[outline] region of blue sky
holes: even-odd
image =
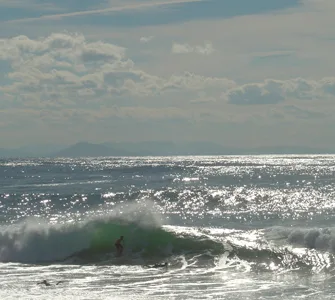
[[[68,144],[84,140],[92,142],[158,140],[202,140],[217,141],[230,146],[277,146],[288,145],[334,147],[333,122],[335,85],[333,54],[335,50],[335,2],[331,0],[169,0],[126,0],[82,1],[0,0],[0,147],[15,147],[29,144],[49,142]]]
[[[252,1],[240,0],[210,0],[182,2],[182,1],[160,6],[149,5],[155,3],[159,4],[159,1],[127,1],[122,2],[118,1],[113,5],[113,1],[97,1],[85,0],[81,1],[77,0],[73,1],[31,1],[33,7],[29,7],[29,0],[26,4],[21,6],[9,1],[1,1],[2,7],[0,13],[0,17],[2,21],[16,20],[28,18],[37,18],[43,16],[57,15],[80,12],[86,12],[86,14],[67,21],[79,24],[84,24],[91,23],[126,27],[130,27],[176,23],[181,23],[194,20],[230,18],[236,16],[274,12],[287,8],[298,6],[300,1],[296,0],[256,0]],[[150,4],[144,9],[127,9],[126,6],[132,6],[127,2],[139,5],[145,3]],[[113,12],[112,10],[105,14],[99,13],[98,18],[95,11],[113,9],[113,7],[126,7],[125,9]],[[170,1],[160,1],[168,3]]]

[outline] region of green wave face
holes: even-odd
[[[187,252],[192,253],[197,253],[209,250],[212,252],[223,253],[224,249],[223,245],[208,238],[176,233],[176,232],[166,230],[165,228],[157,228],[141,227],[136,224],[130,224],[102,223],[96,223],[94,226],[92,237],[89,249],[87,249],[89,253],[94,254],[112,251],[115,251],[115,242],[121,235],[124,236],[124,253],[128,255],[136,253],[140,253],[142,257],[159,256],[164,256],[183,253]]]

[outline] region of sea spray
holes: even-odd
[[[85,223],[67,224],[48,224],[37,218],[29,218],[17,224],[0,227],[0,262],[17,262],[30,263],[51,261],[55,261],[89,246],[90,240],[90,233]]]

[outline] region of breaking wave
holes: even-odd
[[[200,234],[196,235],[183,231],[176,232],[172,227],[162,225],[162,218],[156,213],[152,203],[148,203],[123,206],[105,215],[99,215],[87,220],[61,224],[50,224],[35,218],[26,220],[18,224],[0,227],[0,262],[21,262],[25,263],[58,262],[72,258],[81,259],[85,261],[99,261],[107,254],[114,255],[115,251],[114,241],[122,234],[125,238],[125,247],[124,256],[129,257],[140,256],[144,258],[157,257],[166,257],[172,255],[190,252],[199,252],[209,250],[217,254],[223,251],[223,244]]]
[[[243,261],[257,269],[301,269],[306,268],[316,270],[329,269],[334,266],[334,246],[335,229],[310,229],[274,228],[266,230],[254,230],[250,231],[171,226],[163,225],[160,217],[148,203],[144,206],[134,205],[119,210],[82,221],[60,224],[45,223],[37,219],[28,219],[18,224],[0,227],[0,262],[14,262],[34,264],[47,263],[71,263],[82,264],[107,262],[113,264],[131,264],[140,258],[142,262],[169,260],[176,256],[208,258],[216,260],[223,256],[235,261]],[[115,249],[114,242],[122,234],[125,238],[125,248],[122,259],[115,256]]]

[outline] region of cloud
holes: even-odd
[[[291,50],[278,50],[276,51],[258,52],[253,53],[252,55],[253,57],[262,59],[269,58],[275,58],[285,56],[290,56],[294,54],[295,52]]]
[[[278,81],[271,80],[267,80],[263,83],[254,83],[246,84],[230,90],[225,94],[229,103],[240,105],[261,104],[275,104],[281,102],[285,100],[284,96],[282,92],[282,82]]]
[[[331,98],[335,95],[335,77],[325,78],[319,80],[309,80],[302,78],[296,78],[288,80],[281,80],[267,79],[263,82],[259,83],[249,83],[231,89],[222,95],[229,103],[239,105],[268,104],[275,104],[286,101],[290,99],[309,100],[315,100]]]
[[[154,36],[149,36],[145,37],[141,37],[140,39],[140,42],[145,43],[147,43],[154,39]]]
[[[165,1],[137,3],[127,5],[123,6],[110,7],[101,9],[89,10],[58,14],[50,14],[37,17],[28,18],[16,19],[4,22],[5,23],[16,23],[29,22],[47,20],[57,20],[68,17],[85,16],[89,15],[104,14],[108,13],[115,12],[130,10],[136,10],[154,7],[167,6],[175,4],[179,4],[193,2],[200,2],[205,0],[168,0],[170,1]]]
[[[235,86],[235,82],[226,78],[206,77],[187,72],[166,77],[161,77],[150,74],[138,68],[132,59],[126,56],[126,48],[113,44],[100,41],[89,41],[81,34],[55,33],[43,38],[31,39],[25,36],[18,36],[13,38],[0,40],[0,59],[8,62],[11,68],[6,75],[10,82],[0,86],[0,91],[20,101],[26,105],[36,105],[37,98],[42,106],[48,106],[73,105],[73,103],[94,97],[96,101],[106,101],[110,96],[118,97],[131,95],[137,98],[158,95],[171,92],[184,91],[194,92],[203,89],[214,92],[217,96],[227,89]]]
[[[324,118],[330,116],[330,114],[317,111],[312,111],[308,109],[304,109],[300,108],[295,105],[287,105],[283,107],[283,114],[290,115],[292,115],[297,118],[306,119],[317,119]]]
[[[215,50],[211,42],[206,42],[204,46],[199,45],[197,46],[192,46],[186,43],[187,44],[182,44],[174,43],[172,46],[172,50],[171,48],[172,53],[177,54],[198,53],[196,54],[208,55],[212,54]]]
[[[202,98],[198,98],[196,99],[190,100],[190,103],[199,104],[203,103],[207,103],[216,102],[217,100],[213,97],[200,97]]]
[[[112,43],[88,40],[83,34],[61,33],[54,33],[45,37],[33,39],[23,36],[0,40],[0,61],[5,61],[9,66],[5,74],[5,81],[0,81],[1,104],[0,109],[13,115],[16,109],[19,115],[24,111],[43,113],[44,117],[50,115],[50,122],[59,123],[72,116],[68,112],[82,111],[74,115],[79,119],[98,123],[99,116],[105,119],[114,118],[141,120],[176,119],[212,121],[232,120],[242,122],[249,118],[257,119],[252,112],[251,105],[263,106],[263,118],[267,118],[266,109],[269,105],[276,106],[281,114],[301,119],[316,118],[323,112],[312,109],[299,110],[297,105],[289,107],[292,101],[305,101],[303,103],[333,98],[335,94],[335,77],[329,77],[316,80],[301,78],[294,78],[285,80],[269,79],[259,82],[239,84],[235,80],[223,77],[206,76],[189,72],[175,73],[168,76],[159,76],[143,70],[128,55],[128,49]],[[282,102],[287,108],[279,108]],[[31,113],[31,117],[35,119],[35,114]]]

